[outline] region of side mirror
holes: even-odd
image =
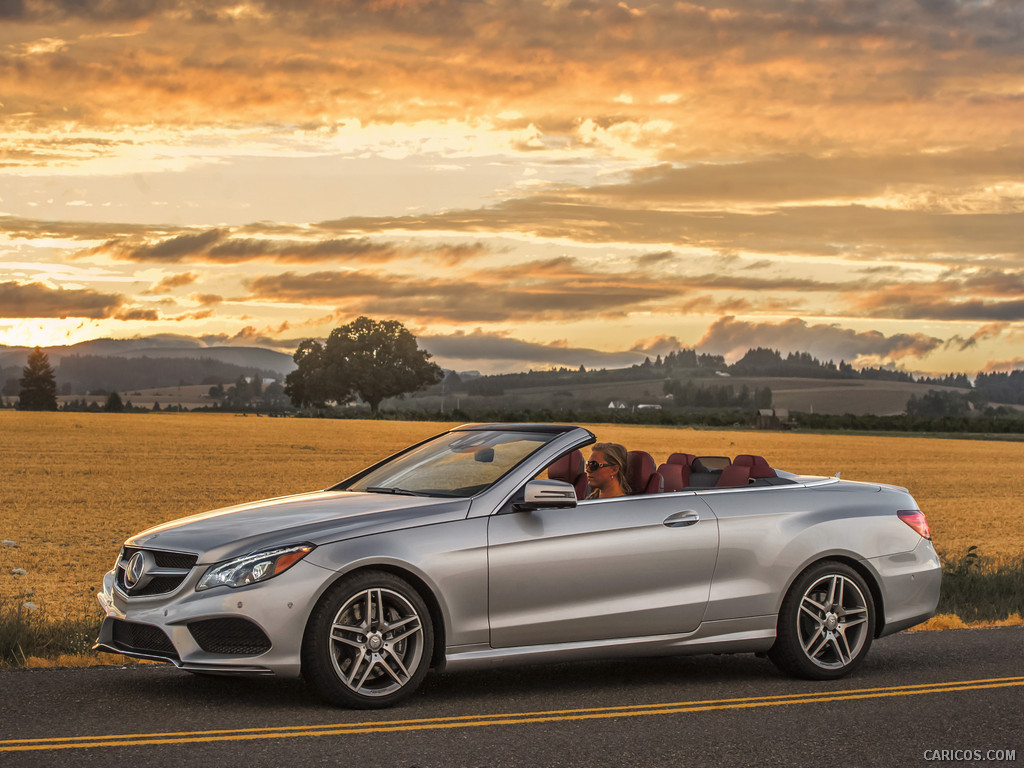
[[[546,479],[535,479],[528,482],[524,488],[523,499],[513,504],[513,508],[517,511],[532,511],[542,509],[567,508],[575,508],[577,504],[575,488],[571,484],[562,481]]]

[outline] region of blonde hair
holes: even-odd
[[[615,474],[624,495],[630,495],[631,489],[626,474],[628,454],[626,448],[621,444],[610,442],[599,442],[591,446],[591,451],[599,451],[603,453],[609,463],[615,465]]]

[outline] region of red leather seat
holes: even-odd
[[[628,451],[627,458],[626,476],[632,493],[638,495],[643,494],[660,493],[663,488],[663,478],[657,470],[657,466],[650,454],[643,451]]]
[[[750,467],[739,465],[733,463],[723,469],[715,487],[732,487],[745,486],[749,484],[750,474]]]
[[[584,464],[584,459],[581,451],[577,450],[561,457],[549,466],[547,472],[547,478],[567,482],[574,486],[578,500],[584,499],[587,493],[587,479]]]
[[[663,488],[664,492],[670,492],[679,491],[686,487],[689,474],[689,468],[678,464],[665,463],[658,466],[658,473],[662,475],[664,484]]]
[[[689,486],[692,462],[697,457],[693,454],[677,452],[670,455],[667,460],[666,464],[658,468],[665,478],[666,487],[665,490],[669,490],[670,476],[671,474],[671,482],[675,483],[676,470],[670,469],[666,472],[662,472],[663,467],[679,467],[679,488],[675,488],[674,491]]]
[[[749,477],[752,479],[778,477],[775,471],[762,456],[754,455],[737,455],[732,464],[749,468]]]

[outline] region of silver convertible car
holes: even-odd
[[[105,614],[96,649],[165,662],[197,674],[300,675],[336,705],[366,708],[393,705],[414,691],[431,667],[455,670],[499,664],[631,656],[735,652],[766,654],[782,671],[805,678],[830,679],[847,674],[862,662],[873,640],[925,621],[937,607],[941,569],[924,516],[907,490],[889,485],[792,474],[772,468],[762,456],[711,457],[675,452],[659,466],[646,451],[629,451],[627,473],[632,496],[587,500],[582,450],[596,438],[585,428],[545,424],[465,425],[418,443],[328,489],[217,510],[160,525],[127,539],[98,596]]]

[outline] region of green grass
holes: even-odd
[[[22,666],[29,657],[54,658],[66,654],[73,655],[85,653],[90,650],[97,635],[101,620],[97,614],[74,617],[58,617],[48,616],[43,608],[32,602],[31,591],[11,596],[0,596],[0,666]]]
[[[971,546],[960,556],[944,557],[942,584],[938,609],[938,614],[955,614],[965,622],[1004,620],[1014,613],[1024,615],[1024,556],[995,561],[988,559],[979,553],[977,547]]]

